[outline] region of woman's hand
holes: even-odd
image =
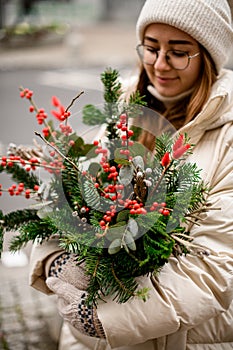
[[[55,277],[49,277],[46,281],[47,286],[58,296],[58,310],[63,319],[69,323],[80,332],[92,337],[105,338],[105,334],[101,323],[98,317],[95,307],[88,305],[86,301],[88,296],[87,292],[74,287],[74,285],[63,281],[59,278]]]
[[[89,282],[89,278],[85,272],[85,264],[83,263],[80,264],[77,260],[78,260],[78,255],[66,252],[64,252],[57,256],[54,260],[50,261],[47,277],[58,277],[61,281],[66,282],[81,290],[86,290]]]

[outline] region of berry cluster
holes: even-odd
[[[44,160],[45,161],[42,161],[35,157],[31,157],[30,159],[26,160],[19,156],[16,156],[12,155],[8,157],[6,156],[2,156],[1,158],[0,167],[4,167],[3,168],[7,167],[9,168],[14,166],[14,164],[17,164],[23,167],[27,172],[31,171],[35,171],[37,167],[42,167],[50,173],[60,173],[60,172],[63,167],[63,163],[61,158],[48,162]],[[50,152],[50,155],[53,156],[55,155],[55,152]]]
[[[150,211],[157,211],[161,214],[165,216],[168,216],[170,214],[170,210],[167,208],[166,207],[166,203],[164,202],[160,203],[154,202],[150,208]]]
[[[73,130],[70,125],[65,125],[61,123],[59,125],[61,131],[65,136],[69,136],[73,131]]]
[[[133,135],[134,134],[133,131],[128,128],[128,118],[127,114],[123,114],[125,113],[121,114],[119,123],[116,125],[118,129],[122,131],[121,140],[122,140],[121,144],[124,148],[120,150],[120,153],[123,155],[127,156],[128,159],[130,159],[130,155],[129,146],[131,146],[135,143],[131,140],[129,140]]]
[[[34,112],[36,113],[36,118],[39,125],[40,125],[44,124],[45,126],[43,130],[42,131],[45,138],[47,138],[52,135],[53,137],[53,134],[50,126],[46,123],[46,119],[49,117],[43,108],[37,108],[37,107],[33,100],[33,91],[32,91],[27,88],[21,88],[20,91],[20,97],[23,98],[27,98],[30,102],[29,110],[31,113]],[[55,96],[53,96],[52,99],[52,105],[57,108],[56,110],[52,110],[51,113],[56,119],[62,122],[66,121],[67,119],[71,114],[61,103],[59,99]],[[60,123],[59,127],[60,127],[61,132],[66,136],[70,135],[73,131],[71,127],[69,125]]]
[[[99,223],[100,226],[102,230],[106,230],[106,229],[109,225],[116,213],[116,207],[115,205],[111,205],[110,208],[110,210],[106,211],[106,212],[102,219]]]
[[[42,108],[38,110],[36,115],[37,121],[39,125],[42,125],[47,117],[47,114],[46,114],[44,109]]]
[[[21,98],[26,98],[30,100],[31,100],[31,99],[33,95],[33,91],[32,91],[27,88],[23,89],[24,88],[21,88],[20,95]]]
[[[144,208],[144,204],[140,202],[139,204],[137,200],[126,199],[125,202],[125,208],[131,209],[130,210],[130,214],[134,215],[141,214],[146,214],[147,212],[148,211]]]
[[[99,181],[94,182],[95,189],[99,189],[100,195],[105,197],[107,199],[111,199],[115,204],[110,206],[110,208],[103,216],[99,223],[101,229],[105,230],[114,219],[118,208],[122,208],[129,209],[129,213],[132,215],[147,215],[147,209],[145,204],[135,199],[123,198],[124,185],[117,183],[118,176],[119,174],[116,166],[111,166],[107,158],[108,150],[102,147],[99,141],[94,141],[94,146],[96,146],[95,152],[97,155],[102,154],[100,162],[103,172],[108,174],[107,177],[109,183],[102,188],[101,187]],[[130,154],[128,147],[133,145],[133,141],[128,140],[133,136],[133,131],[128,128],[128,119],[126,114],[122,114],[120,117],[120,122],[116,124],[117,128],[122,131],[121,140],[121,145],[125,148],[120,150],[120,153],[127,156],[128,160],[131,160],[129,156]],[[153,211],[157,211],[164,216],[168,216],[170,212],[166,207],[166,203],[158,203],[154,202],[148,210]],[[146,176],[150,176],[152,172],[152,168],[147,168],[142,174],[143,178]],[[144,179],[144,183],[148,188],[152,185],[151,181]],[[120,167],[122,165],[117,165]],[[137,177],[139,173],[138,171]]]
[[[38,165],[39,167],[41,163],[40,162],[37,158],[33,157],[28,160],[26,160],[18,156],[17,156],[12,155],[8,157],[4,156],[1,157],[1,161],[0,166],[3,167],[12,167],[13,165],[18,163],[19,164],[24,167],[26,171],[35,170]]]
[[[24,183],[19,183],[18,185],[14,184],[12,184],[9,188],[5,190],[2,188],[2,184],[0,184],[0,197],[2,194],[2,192],[8,192],[10,196],[17,196],[22,195],[27,199],[31,198],[31,194],[33,193],[37,193],[38,189],[39,191],[39,186],[37,185],[34,186],[34,191],[32,191],[29,189],[25,189]]]

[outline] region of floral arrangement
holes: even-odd
[[[127,102],[119,102],[122,88],[117,70],[108,69],[100,76],[104,86],[104,107],[103,111],[92,105],[85,106],[83,110],[83,121],[90,125],[106,125],[105,133],[91,144],[85,143],[83,139],[73,131],[69,122],[71,115],[70,109],[82,93],[75,97],[68,107],[64,107],[57,97],[52,97],[53,110],[52,114],[53,120],[49,120],[45,111],[36,106],[32,91],[20,87],[20,96],[30,102],[29,112],[36,114],[38,124],[42,126],[42,133],[36,133],[39,139],[43,141],[42,145],[36,142],[34,147],[27,148],[10,145],[6,156],[1,156],[0,171],[10,174],[16,182],[9,189],[0,188],[0,195],[6,190],[11,196],[22,195],[34,202],[29,207],[6,214],[0,211],[0,236],[2,245],[5,231],[14,230],[18,232],[10,243],[10,251],[17,251],[30,241],[42,244],[52,237],[57,237],[62,248],[78,255],[77,264],[85,262],[85,269],[90,278],[88,288],[89,302],[97,304],[98,299],[110,295],[122,304],[135,295],[145,300],[150,292],[146,289],[138,290],[137,277],[159,272],[171,255],[177,256],[202,249],[194,244],[186,228],[188,222],[197,222],[198,214],[206,210],[205,194],[208,190],[201,180],[199,170],[196,165],[185,161],[187,156],[192,152],[192,147],[186,135],[179,134],[176,138],[166,132],[156,138],[154,153],[150,152],[136,140],[141,128],[130,127],[130,120],[143,113],[144,104],[143,99],[138,93],[134,93]],[[46,171],[51,177],[48,181],[42,181],[38,169]],[[59,121],[59,130],[54,127],[54,119]]]

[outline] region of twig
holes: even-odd
[[[56,152],[64,159],[72,165],[77,171],[77,172],[81,173],[80,169],[78,168],[76,164],[67,157],[59,150],[49,142],[39,133],[35,131],[35,135],[39,137],[49,146]]]
[[[203,247],[202,246],[191,243],[191,241],[194,239],[190,237],[187,237],[191,240],[189,241],[187,241],[183,239],[178,237],[177,234],[173,234],[172,233],[171,237],[181,244],[185,246],[188,249],[197,249],[197,250],[199,254],[203,254],[208,256],[210,253]],[[186,234],[185,236],[184,234],[184,238],[187,238]],[[182,234],[178,234],[180,236],[182,236]]]
[[[85,91],[81,91],[76,97],[74,97],[66,109],[65,112],[69,112],[68,111],[74,103],[84,92]]]

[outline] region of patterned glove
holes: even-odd
[[[85,273],[84,263],[81,264],[77,262],[77,255],[66,252],[64,252],[59,255],[55,257],[51,256],[49,260],[48,260],[46,264],[47,266],[47,270],[46,277],[52,277],[50,276],[56,277],[63,281],[71,284],[77,288],[81,290],[86,290],[89,282],[89,277]]]
[[[98,317],[97,312],[95,307],[87,305],[86,301],[87,297],[87,292],[78,289],[69,283],[63,281],[58,278],[54,277],[49,277],[46,281],[47,286],[58,296],[58,310],[63,319],[68,322],[80,332],[92,337],[102,338],[106,338],[101,322]]]

